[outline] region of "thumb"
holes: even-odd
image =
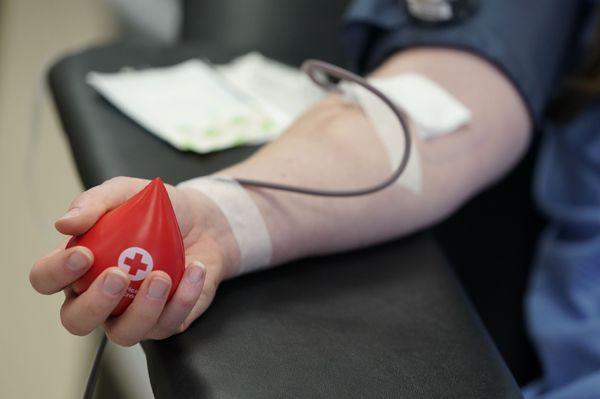
[[[93,226],[100,217],[110,210],[116,208],[143,188],[148,182],[147,180],[123,177],[117,177],[108,180],[103,183],[84,192],[77,196],[71,204],[68,211],[60,218],[55,223],[55,228],[60,232],[67,235],[80,235],[84,233]]]

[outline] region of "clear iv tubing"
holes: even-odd
[[[403,112],[383,93],[365,79],[347,70],[323,61],[315,60],[306,60],[302,65],[302,69],[312,81],[326,91],[344,94],[338,85],[342,80],[358,84],[380,99],[383,103],[389,107],[399,121],[405,140],[403,155],[398,166],[389,177],[377,184],[366,188],[351,190],[325,190],[295,186],[244,178],[234,178],[237,182],[245,186],[262,188],[315,196],[336,197],[353,197],[371,194],[384,189],[392,184],[402,175],[409,161],[411,148],[411,137],[409,125]],[[331,78],[337,79],[339,83],[334,83]]]
[[[405,170],[409,160],[411,148],[411,137],[409,125],[403,112],[384,94],[365,79],[340,67],[319,60],[307,60],[302,64],[302,69],[312,81],[326,91],[344,94],[338,86],[339,82],[346,81],[358,84],[376,96],[392,110],[398,120],[404,136],[405,142],[403,155],[398,166],[390,176],[379,183],[369,187],[353,190],[323,190],[251,179],[239,178],[234,179],[244,186],[262,188],[314,196],[335,197],[351,197],[367,195],[383,190],[395,182]],[[99,366],[108,338],[104,334],[96,352],[88,378],[83,398],[92,399],[98,374]],[[331,78],[337,79],[338,83],[334,83]]]

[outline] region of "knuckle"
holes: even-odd
[[[117,185],[121,181],[122,177],[114,177],[107,180],[102,183],[91,188],[79,194],[71,203],[71,207],[81,206],[85,204],[96,202],[104,197],[106,190],[112,186]]]
[[[88,331],[77,324],[74,319],[72,319],[68,313],[61,309],[60,317],[61,323],[66,330],[70,333],[77,336],[83,336],[87,335],[91,331]]]
[[[158,318],[148,314],[139,314],[136,318],[136,323],[137,323],[142,326],[147,326],[147,328],[149,328],[156,323],[156,319]]]
[[[139,326],[147,326],[149,327],[155,325],[162,309],[154,307],[148,306],[144,307],[140,306],[135,309],[135,313],[131,315],[135,317],[135,323]],[[145,303],[141,302],[139,303],[142,305]]]
[[[177,333],[177,330],[179,326],[177,321],[173,321],[171,322],[166,322],[161,324],[157,326],[159,331],[163,337],[164,338],[170,337],[171,336]]]
[[[135,180],[125,176],[116,176],[104,181],[101,185],[97,186],[98,190],[98,198],[105,206],[116,201],[120,203],[126,201],[128,197],[128,193],[131,188],[131,183]]]
[[[75,197],[71,203],[69,208],[79,207],[87,202],[88,202],[95,196],[96,190],[98,186],[92,188],[81,193]]]
[[[179,308],[190,309],[194,306],[197,301],[197,296],[187,295],[176,299]]]
[[[82,313],[86,315],[86,317],[95,321],[99,323],[108,317],[108,312],[103,305],[101,301],[97,300],[93,300],[95,301],[90,301],[83,304]]]
[[[102,183],[102,186],[106,187],[107,186],[112,185],[116,185],[121,184],[128,179],[126,178],[128,177],[120,176],[116,176],[109,179]]]

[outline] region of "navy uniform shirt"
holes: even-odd
[[[462,49],[479,55],[498,67],[512,82],[524,100],[537,130],[542,131],[543,142],[536,173],[535,190],[537,202],[550,219],[549,226],[540,241],[526,303],[528,326],[543,365],[544,377],[524,390],[526,396],[532,398],[559,399],[600,398],[600,100],[592,104],[571,122],[560,126],[547,121],[544,116],[545,107],[559,89],[561,81],[580,59],[582,44],[586,42],[594,6],[591,1],[579,0],[354,0],[345,17],[345,41],[356,70],[364,73],[373,70],[392,54],[407,48],[421,46],[438,46]]]
[[[557,82],[568,67],[568,55],[572,52],[574,36],[580,34],[582,18],[588,15],[588,2],[581,0],[473,0],[475,8],[471,16],[458,21],[443,21],[439,24],[420,22],[408,12],[407,3],[423,1],[431,2],[436,0],[354,0],[345,15],[345,43],[357,70],[364,73],[373,69],[393,53],[406,48],[418,46],[440,46],[464,49],[476,53],[499,67],[514,84],[525,100],[535,121],[540,122],[545,105],[557,86]],[[450,0],[438,0],[443,3]]]

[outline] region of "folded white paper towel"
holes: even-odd
[[[320,89],[314,86],[301,71],[268,59],[257,53],[250,53],[227,64],[214,67],[201,60],[190,60],[174,66],[139,70],[125,70],[115,73],[89,72],[87,82],[109,101],[124,113],[150,132],[163,139],[179,149],[205,153],[241,145],[263,143],[276,137],[303,111],[322,96]]]

